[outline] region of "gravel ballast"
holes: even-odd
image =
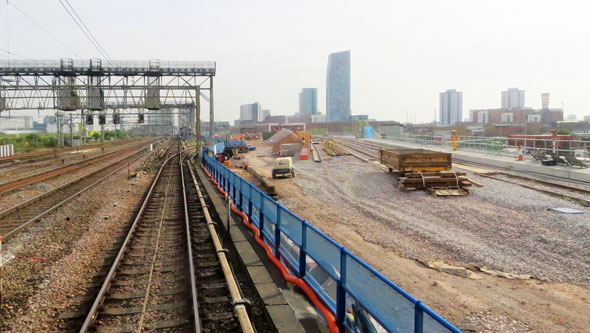
[[[546,210],[553,207],[567,207],[582,210],[588,210],[575,203],[547,195],[513,184],[467,174],[485,187],[472,187],[469,195],[465,197],[436,198],[426,192],[405,192],[398,190],[394,176],[352,157],[341,157],[321,164],[300,162],[296,164],[297,176],[294,181],[310,199],[324,204],[326,215],[341,216],[341,223],[349,225],[367,240],[390,249],[405,257],[427,261],[442,260],[451,264],[464,266],[473,265],[499,271],[529,276],[543,280],[558,282],[568,282],[586,285],[590,283],[590,213],[578,215],[560,214]],[[294,200],[284,198],[283,203],[288,207],[301,204]]]
[[[57,316],[73,304],[72,298],[85,295],[85,284],[90,281],[92,273],[102,269],[95,264],[102,262],[104,254],[101,250],[110,246],[113,237],[120,236],[121,231],[129,222],[134,211],[151,181],[151,176],[127,180],[127,170],[121,170],[117,174],[63,206],[9,241],[4,248],[5,254],[12,254],[16,256],[4,269],[5,306],[0,310],[0,315],[3,319],[0,324],[0,331],[24,332],[43,331],[58,331],[61,327]]]

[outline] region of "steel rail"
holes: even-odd
[[[186,229],[188,253],[189,261],[190,281],[191,287],[191,295],[193,302],[193,307],[194,329],[195,332],[201,332],[201,325],[199,313],[198,301],[197,297],[198,291],[196,285],[196,278],[195,280],[196,272],[194,266],[192,246],[191,233],[190,228],[189,209],[187,197],[187,190],[185,182],[184,173],[183,162],[187,155],[182,156],[182,152],[181,154],[180,162],[179,160],[182,182],[183,197],[184,209],[184,216]],[[189,164],[189,171],[191,166],[187,160],[187,164]],[[204,211],[206,208],[204,205],[203,207]]]
[[[483,174],[479,174],[480,176],[516,185],[542,193],[555,197],[563,199],[567,201],[572,201],[576,202],[581,205],[586,207],[590,207],[590,200],[583,199],[566,194],[552,191],[535,187],[536,186],[529,185],[506,179],[499,178],[492,175]],[[563,186],[568,187],[564,185]],[[553,185],[555,184],[550,184]]]
[[[124,162],[122,166],[117,167],[111,172],[83,188],[35,216],[20,224],[19,226],[0,236],[4,240],[11,237],[35,221],[50,213],[61,206],[95,186],[105,180],[125,167],[127,166]],[[119,160],[111,164],[93,172],[87,175],[82,176],[55,189],[44,193],[12,207],[0,212],[0,217],[3,217],[11,213],[19,210],[36,201],[62,189],[74,185],[78,182],[115,165],[121,163],[137,154],[141,154],[143,150],[130,154]],[[140,155],[133,159],[128,163],[132,163],[144,156]]]
[[[567,194],[552,191],[525,184],[515,181],[500,178],[493,175],[474,172],[476,174],[483,177],[516,185],[551,196],[575,202],[586,207],[590,207],[590,200],[572,196]],[[590,194],[590,190],[581,189],[579,188],[551,182],[518,175],[509,174],[505,172],[498,171],[497,174],[503,176],[541,184],[546,186],[553,187],[584,194]],[[344,139],[342,145],[369,156],[375,156],[350,145],[365,146],[374,149],[374,147],[383,147],[376,144],[357,143],[350,140]],[[459,165],[457,168],[461,168]]]
[[[239,287],[235,279],[223,248],[216,231],[201,190],[189,162],[187,162],[195,188],[197,192],[207,224],[208,229],[212,240],[219,260],[222,267],[223,273],[229,289],[234,306],[241,328],[244,333],[253,333],[254,329],[251,322],[242,298]]]
[[[114,143],[102,143],[97,145],[88,145],[80,147],[73,147],[55,148],[51,150],[36,151],[32,152],[12,155],[10,156],[0,157],[0,167],[5,167],[4,164],[15,163],[35,163],[35,159],[53,156],[55,157],[59,154],[66,153],[75,150],[87,150],[102,147],[114,146]],[[132,142],[136,140],[131,140],[123,139],[124,141],[128,141]],[[121,143],[120,141],[116,141],[117,144]]]
[[[98,309],[104,300],[113,278],[116,270],[123,256],[124,252],[141,217],[144,212],[149,200],[166,164],[173,158],[169,155],[169,150],[168,155],[155,177],[140,208],[120,249],[116,257],[94,302],[79,332],[87,332],[90,327],[94,322],[98,314]]]
[[[167,156],[155,177],[137,214],[117,255],[112,264],[103,284],[96,297],[79,332],[87,332],[94,324],[98,316],[100,307],[105,299],[116,274],[116,272],[123,258],[127,247],[133,237],[136,228],[142,218],[149,201],[152,197],[155,188],[162,175],[164,169],[175,157],[180,155],[182,152],[174,153],[172,156],[169,150]],[[193,301],[196,302],[196,289],[194,281],[194,267],[191,273],[191,285]],[[195,318],[195,330],[201,327],[198,321],[198,312]],[[190,237],[187,238],[190,258],[192,257]],[[185,224],[188,218],[188,205],[185,205]],[[194,303],[193,306],[193,312],[198,310],[197,303]],[[182,162],[179,159],[179,168]],[[185,204],[188,202],[185,200]]]
[[[68,172],[77,170],[93,162],[96,162],[107,159],[119,153],[124,153],[132,150],[137,149],[141,146],[145,145],[145,142],[134,146],[126,147],[119,150],[109,152],[67,165],[38,173],[25,177],[17,179],[0,184],[0,195],[6,194],[17,190],[23,187],[49,179],[53,178]]]

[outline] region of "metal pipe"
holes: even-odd
[[[243,300],[237,283],[234,277],[222,246],[216,231],[200,188],[197,182],[193,171],[189,164],[189,169],[206,219],[207,226],[214,244],[217,255],[221,264],[222,268],[234,305],[235,310],[243,332],[246,333],[253,333],[254,330],[247,312],[245,305],[239,302]]]

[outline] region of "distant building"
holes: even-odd
[[[299,113],[303,114],[312,115],[318,115],[317,94],[317,88],[303,88],[299,95]]]
[[[328,63],[326,85],[326,117],[328,122],[347,122],[351,113],[350,90],[350,51],[344,51],[340,52],[329,54]]]
[[[253,123],[261,122],[265,119],[262,119],[261,104],[257,102],[256,103],[241,105],[240,108],[240,124]]]
[[[525,108],[525,91],[517,88],[510,88],[506,91],[502,91],[501,96],[501,109],[521,109]],[[548,97],[547,95],[547,106],[548,104]]]
[[[574,114],[568,114],[567,117],[568,120],[576,120],[576,115]]]
[[[440,119],[440,124],[444,126],[447,125],[452,125],[456,123],[462,121],[462,92],[459,92],[454,89],[447,89],[446,91],[440,93],[439,109]]]
[[[590,115],[586,115],[585,117],[584,115],[584,121],[588,123],[590,123]]]
[[[314,123],[325,123],[326,121],[326,116],[323,114],[316,114],[311,116],[311,122]]]
[[[538,110],[530,108],[514,109],[507,109],[502,108],[498,109],[486,109],[470,110],[470,118],[472,122],[479,125],[490,124],[512,124],[537,123],[552,124],[563,120],[563,111],[560,109],[538,109]]]
[[[348,117],[351,122],[362,120],[368,120],[369,118],[369,116],[367,115],[352,115]]]
[[[262,120],[260,121],[264,122],[268,120],[267,119],[270,115],[270,110],[268,109],[264,109],[266,110],[261,110],[262,116]]]
[[[542,109],[548,109],[549,107],[550,94],[548,93],[542,93],[541,97],[542,101]]]
[[[0,129],[6,129],[10,130],[21,129],[33,129],[33,122],[32,117],[28,116],[24,116],[6,117],[2,116],[0,119]]]

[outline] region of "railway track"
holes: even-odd
[[[52,190],[39,195],[5,210],[0,212],[0,238],[5,240],[13,236],[24,229],[31,224],[87,190],[98,184],[113,174],[125,167],[130,163],[144,156],[145,150],[140,150],[126,155],[114,162],[86,175],[77,178],[67,183]]]
[[[483,177],[500,181],[523,187],[542,193],[569,201],[576,202],[586,207],[590,207],[590,190],[578,187],[557,183],[551,180],[544,180],[506,172],[500,169],[488,167],[483,168],[478,166],[479,171],[474,171],[469,167],[469,163],[460,162],[462,163],[453,163],[454,168],[464,169]],[[343,146],[375,159],[378,158],[376,151],[380,148],[392,148],[387,146],[363,142],[356,142],[350,139],[339,138]],[[580,193],[584,197],[579,197]]]
[[[50,179],[66,173],[73,172],[94,163],[100,163],[119,154],[125,154],[131,151],[136,150],[145,145],[147,143],[141,143],[141,144],[123,148],[115,151],[109,152],[74,163],[60,167],[45,171],[10,181],[0,184],[0,195],[9,193],[17,190],[23,187]]]
[[[78,152],[90,149],[103,148],[108,147],[114,144],[109,142],[96,145],[85,146],[81,147],[68,147],[57,149],[48,150],[40,151],[35,151],[28,153],[24,153],[11,156],[0,157],[0,169],[8,167],[15,164],[34,163],[54,159],[59,159],[58,156],[67,153],[71,152],[75,150]],[[132,141],[134,139],[124,139],[123,138],[124,142]],[[121,141],[117,141],[117,144],[121,144]]]
[[[139,211],[110,266],[99,291],[92,296],[93,300],[82,325],[80,331],[134,332],[159,330],[174,331],[214,332],[253,331],[238,291],[236,296],[237,285],[226,261],[223,265],[224,252],[221,248],[211,220],[189,163],[183,164],[185,154],[174,152],[169,155],[156,176]]]

